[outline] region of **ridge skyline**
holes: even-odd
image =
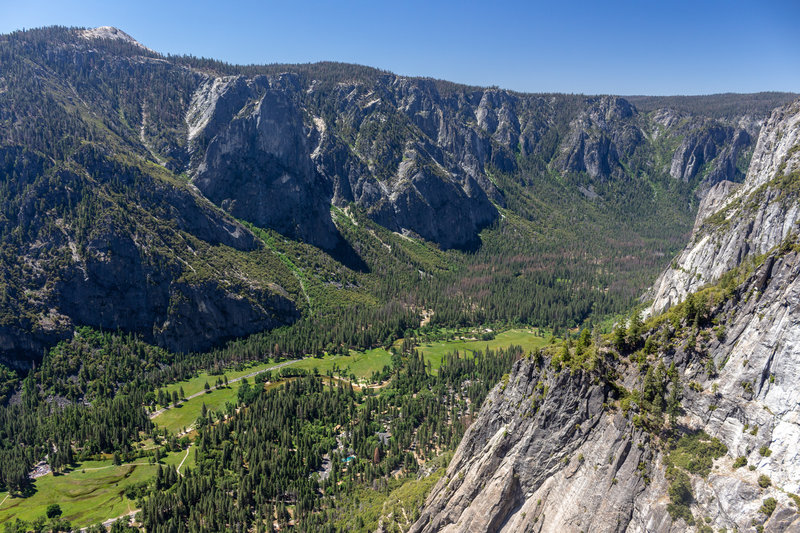
[[[147,2],[125,7],[84,1],[64,5],[47,0],[39,0],[27,4],[0,6],[0,32],[53,25],[91,27],[110,25],[123,29],[151,48],[167,54],[217,58],[233,64],[312,63],[328,59],[351,64],[376,65],[399,74],[446,79],[467,85],[496,86],[520,92],[550,93],[678,95],[798,91],[800,87],[800,46],[795,40],[791,22],[800,16],[800,5],[786,0],[758,6],[742,2],[673,3],[664,7],[622,2],[599,5],[583,1],[566,5],[531,4],[505,0],[488,11],[484,6],[439,2],[433,5],[413,1],[401,12],[386,6],[357,2],[332,5],[314,4],[300,6],[264,5],[247,1],[223,12],[211,2],[158,4]]]

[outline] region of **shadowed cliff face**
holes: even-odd
[[[190,138],[197,143],[208,138],[193,182],[205,196],[235,217],[247,220],[261,227],[272,228],[292,238],[303,240],[325,249],[333,249],[340,239],[330,217],[327,187],[313,167],[303,123],[303,115],[285,90],[272,88],[266,78],[258,78],[249,82],[237,77],[227,82],[207,82],[196,96],[193,112],[206,122],[204,126],[190,120]],[[211,100],[205,104],[214,108],[202,108],[198,100]],[[291,84],[292,78],[277,80]],[[216,89],[217,94],[206,94]]]
[[[439,146],[419,137],[418,126],[392,105],[384,114],[362,109],[363,102],[349,93],[337,106],[343,108],[341,121],[353,121],[352,127],[365,130],[352,148],[331,132],[324,118],[313,116],[303,104],[307,94],[295,76],[286,74],[272,80],[262,77],[247,80],[241,77],[207,80],[195,94],[187,117],[190,145],[198,162],[193,181],[206,197],[233,215],[327,249],[334,249],[340,239],[329,215],[330,203],[342,206],[355,201],[368,209],[374,219],[393,231],[412,233],[439,244],[443,248],[473,248],[478,241],[477,233],[499,215],[472,173],[455,164],[448,169],[441,164],[446,158]],[[425,114],[436,113],[430,100]],[[353,87],[355,93],[365,88]]]
[[[18,323],[6,321],[0,326],[0,358],[12,365],[27,366],[56,342],[69,336],[76,325],[133,332],[174,351],[205,350],[223,340],[290,323],[299,316],[285,290],[263,278],[257,280],[231,271],[224,280],[209,276],[219,253],[233,258],[262,253],[262,245],[250,232],[188,188],[156,179],[139,167],[125,163],[88,143],[66,162],[44,171],[33,163],[35,156],[19,149],[11,155],[21,161],[30,158],[32,165],[17,166],[17,175],[25,192],[18,200],[15,223],[34,237],[4,246],[4,264],[28,292],[20,293],[6,289],[6,313],[13,304]]]
[[[715,262],[695,262],[692,274],[700,273],[706,283],[718,280],[717,262],[738,268],[717,286],[701,291],[668,314],[647,323],[640,343],[616,355],[610,346],[594,346],[601,358],[590,370],[565,368],[537,355],[517,362],[511,374],[490,393],[473,425],[466,433],[442,480],[435,486],[411,531],[593,531],[678,532],[704,525],[719,530],[798,531],[800,515],[791,495],[800,492],[800,395],[795,385],[800,377],[800,237],[793,217],[797,207],[797,103],[777,110],[761,133],[745,186],[722,199],[723,186],[707,197],[698,219],[698,228],[708,228],[709,221],[730,220],[730,224],[712,234],[724,242],[745,242],[754,235],[771,235],[773,245],[718,247],[713,240],[694,242],[680,258],[715,256]],[[673,397],[681,398],[674,418],[668,418],[656,398]],[[776,224],[780,231],[770,229],[770,221],[790,219],[791,224]],[[774,511],[765,512],[764,501],[774,498]],[[692,288],[668,303],[675,307]],[[752,256],[765,248],[769,253],[753,261]],[[653,383],[662,383],[663,389],[653,396]]]
[[[90,227],[82,228],[79,220],[57,219],[58,231],[50,235],[45,245],[34,243],[21,246],[21,250],[38,272],[50,271],[55,260],[60,263],[58,276],[33,275],[28,285],[36,290],[34,305],[47,310],[35,336],[21,330],[9,329],[5,351],[13,357],[28,353],[38,355],[51,343],[68,335],[74,324],[135,332],[174,351],[204,350],[225,338],[243,335],[292,322],[298,315],[293,302],[279,289],[230,275],[227,282],[209,279],[199,283],[184,281],[187,261],[191,261],[189,270],[203,265],[203,248],[223,248],[235,253],[254,252],[262,246],[246,229],[226,217],[188,191],[149,181],[142,174],[136,177],[143,189],[151,192],[140,197],[138,209],[116,203],[108,197],[94,195],[97,184],[70,173],[61,173],[58,178],[66,185],[62,190],[52,189],[31,195],[31,202],[46,201],[54,210],[70,203],[97,203],[98,214]],[[90,176],[105,176],[107,159],[94,155],[78,158]],[[32,227],[38,226],[46,215],[37,209],[29,209],[23,204],[22,211],[30,213]],[[116,168],[113,175],[120,178],[124,169]],[[160,230],[165,224],[171,228],[167,233]],[[190,254],[178,248],[179,242]]]

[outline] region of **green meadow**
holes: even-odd
[[[178,391],[183,388],[185,396],[190,396],[196,393],[203,391],[205,383],[208,382],[210,386],[214,386],[216,382],[222,375],[212,375],[206,372],[204,372],[195,377],[185,381],[178,382],[165,386],[164,390],[170,394],[174,391]],[[274,366],[279,363],[271,362],[262,362],[255,364],[249,365],[242,369],[232,370],[226,370],[223,375],[227,377],[229,381],[252,373],[262,371]]]
[[[49,503],[57,503],[62,507],[63,517],[78,528],[126,514],[135,509],[135,502],[128,500],[124,494],[126,487],[151,479],[158,468],[142,457],[133,463],[114,466],[111,460],[85,461],[64,474],[43,476],[35,481],[33,494],[27,497],[12,497],[0,492],[0,524],[17,518],[30,521],[42,516]],[[540,334],[535,329],[510,329],[496,334],[492,340],[471,340],[483,332],[449,332],[462,337],[445,341],[424,343],[418,348],[435,372],[440,367],[443,356],[453,351],[472,352],[487,348],[494,349],[517,345],[527,352],[548,344],[551,338]],[[326,356],[322,358],[309,358],[293,362],[288,366],[309,371],[316,369],[323,375],[335,368],[347,375],[354,374],[358,380],[366,380],[391,362],[391,352],[382,347],[362,352],[352,352],[346,356]],[[168,409],[152,420],[174,434],[192,425],[201,414],[203,403],[209,410],[222,410],[228,402],[235,403],[240,383],[233,383],[228,387],[222,387],[188,400],[179,406]],[[164,387],[169,392],[183,388],[186,397],[203,391],[206,381],[213,387],[220,376],[202,373],[194,378]],[[163,465],[175,468],[182,472],[195,466],[193,444],[188,450],[168,454],[162,461]],[[277,364],[273,362],[264,362],[224,372],[229,381],[251,373],[265,370]],[[282,382],[267,384],[268,388],[280,386]]]
[[[203,403],[210,410],[222,410],[227,402],[235,403],[240,382],[232,384],[228,387],[222,387],[188,400],[176,407],[171,407],[153,419],[154,424],[167,429],[172,433],[176,433],[192,425],[201,414]],[[252,384],[253,379],[249,380]]]
[[[469,335],[464,335],[465,340],[451,340],[419,344],[418,349],[426,360],[430,362],[432,371],[436,371],[440,367],[444,355],[457,350],[462,353],[467,352],[473,352],[489,348],[493,350],[500,348],[507,348],[512,345],[521,346],[526,353],[542,347],[550,343],[552,337],[542,335],[535,329],[511,329],[496,334],[493,340],[469,340]]]
[[[356,378],[361,380],[370,378],[374,372],[380,372],[385,365],[391,365],[391,353],[383,348],[377,348],[362,352],[351,351],[349,355],[326,356],[321,358],[310,358],[297,361],[289,366],[293,368],[311,371],[315,368],[323,375],[335,367],[342,370],[346,370],[346,375],[354,374]]]
[[[33,494],[26,497],[6,497],[8,493],[0,493],[0,524],[18,518],[27,521],[31,521],[43,515],[48,505],[58,503],[62,510],[62,517],[70,521],[73,527],[84,527],[126,514],[136,509],[135,503],[124,496],[126,487],[150,480],[155,475],[157,466],[149,463],[146,458],[140,458],[130,463],[115,466],[110,459],[81,462],[63,474],[43,476],[35,480]],[[195,465],[194,448],[190,445],[188,452],[184,450],[168,454],[162,461],[162,467],[180,468],[181,473]]]
[[[83,462],[67,473],[59,475],[49,474],[37,479],[34,484],[35,493],[27,497],[8,497],[0,507],[0,523],[17,518],[30,521],[42,516],[49,504],[58,503],[61,507],[64,518],[72,522],[73,526],[85,526],[125,514],[135,509],[135,503],[127,499],[124,494],[126,487],[150,479],[156,473],[156,466],[148,464],[145,459],[138,459],[136,463],[114,466],[111,460]]]
[[[507,348],[512,345],[521,346],[525,352],[533,351],[548,344],[552,337],[540,334],[537,329],[510,329],[496,334],[493,340],[470,340],[470,338],[480,335],[480,333],[462,332],[464,340],[458,339],[419,344],[418,349],[430,364],[434,372],[441,366],[443,356],[454,351],[471,352],[488,348],[495,350],[499,348]],[[354,374],[358,380],[369,379],[374,372],[382,370],[384,366],[391,364],[391,353],[382,347],[362,352],[351,351],[348,356],[327,356],[320,358],[310,358],[294,362],[290,367],[312,371],[315,367],[322,375],[337,367],[347,375]]]

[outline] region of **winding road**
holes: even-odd
[[[183,477],[183,473],[179,472],[188,457],[190,451],[192,446],[191,445],[186,449],[186,453],[184,457],[181,461],[181,462],[176,468],[177,473],[182,477]]]

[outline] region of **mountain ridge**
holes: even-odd
[[[455,250],[448,258],[460,270],[494,251],[510,254],[500,233],[524,234],[525,267],[507,264],[502,285],[513,286],[520,268],[541,272],[546,254],[567,257],[569,273],[559,278],[583,278],[580,310],[561,313],[560,327],[583,321],[597,304],[608,312],[642,289],[641,277],[612,265],[610,273],[590,273],[575,260],[572,249],[584,248],[594,262],[610,265],[612,257],[629,255],[652,271],[680,244],[690,225],[695,193],[701,196],[719,179],[740,180],[760,118],[728,120],[674,113],[644,115],[619,96],[530,95],[399,76],[374,69],[331,63],[293,66],[289,74],[284,66],[233,66],[209,60],[156,54],[111,28],[84,38],[85,29],[47,28],[3,36],[0,118],[3,128],[0,143],[6,153],[3,240],[7,249],[3,287],[10,297],[4,310],[5,360],[32,360],[78,325],[133,331],[177,351],[208,349],[228,338],[217,309],[206,318],[216,325],[199,336],[189,301],[227,300],[238,337],[307,317],[296,271],[266,244],[232,251],[196,226],[175,227],[171,220],[209,201],[205,225],[234,227],[241,236],[250,233],[239,221],[276,232],[285,239],[313,244],[343,265],[348,277],[366,271],[358,251],[364,245],[344,238],[331,210],[352,206],[386,229],[421,242],[430,249]],[[486,301],[475,279],[454,280],[440,290],[463,295],[460,310],[438,309],[437,320],[478,311],[507,317],[520,312]],[[162,281],[138,296],[135,288],[115,293],[102,289],[126,271],[155,275]],[[84,309],[69,304],[66,294],[92,296],[93,304]],[[108,269],[81,276],[70,274],[89,262]],[[133,244],[108,255],[103,244],[108,240]],[[558,282],[554,278],[531,281],[540,292]],[[605,305],[603,293],[593,287],[610,288],[616,300]],[[45,283],[66,274],[72,285]],[[121,306],[126,302],[141,302],[135,314]],[[442,298],[419,295],[429,307]],[[678,160],[680,181],[669,174]],[[44,276],[25,269],[33,263]]]

